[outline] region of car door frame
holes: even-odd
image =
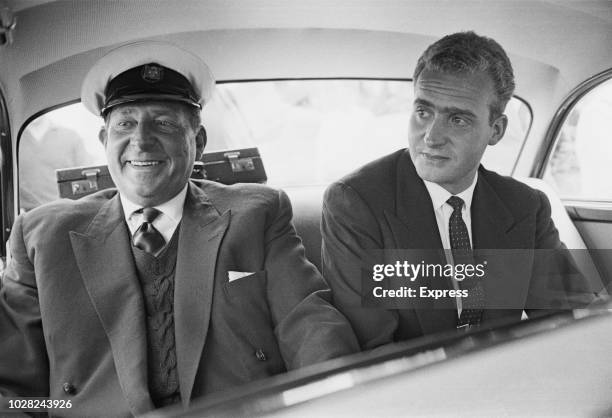
[[[590,254],[602,277],[612,278],[612,257],[610,257],[612,248],[609,239],[602,238],[605,233],[604,229],[612,228],[612,199],[574,198],[560,197],[562,202],[571,219],[588,247]],[[538,162],[533,169],[532,176],[543,178],[560,136],[560,132],[564,123],[576,104],[592,91],[603,83],[612,80],[612,67],[589,78],[572,90],[555,113],[548,128]],[[608,282],[603,284],[610,293],[612,282]]]
[[[2,240],[3,244],[7,242],[9,237],[14,219],[14,197],[13,164],[12,139],[11,133],[8,110],[2,89],[0,89],[0,204],[2,235]],[[6,256],[6,245],[0,245],[0,256],[4,259]]]

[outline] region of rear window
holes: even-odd
[[[205,152],[254,147],[259,148],[268,178],[268,184],[277,187],[291,187],[327,184],[372,160],[406,146],[409,116],[412,108],[413,94],[412,82],[405,80],[385,80],[328,79],[324,80],[287,80],[220,83],[211,102],[203,109],[203,123],[208,133],[208,142]],[[103,123],[102,119],[87,112],[81,104],[77,103],[51,111],[33,120],[25,129],[19,142],[19,172],[20,206],[24,211],[59,197],[54,170],[61,168],[105,164],[104,150],[98,139],[98,132]],[[485,153],[483,165],[503,174],[511,173],[531,123],[530,108],[518,98],[512,98],[506,110],[509,125],[504,139]]]

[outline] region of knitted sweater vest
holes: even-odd
[[[149,390],[152,400],[156,407],[163,407],[180,401],[179,385],[176,356],[174,317],[174,280],[176,264],[178,243],[178,227],[170,242],[160,254],[156,257],[132,246],[132,250],[146,308],[147,344],[148,370],[148,382]]]

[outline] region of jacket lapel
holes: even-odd
[[[385,216],[391,228],[396,247],[400,249],[422,250],[422,256],[413,262],[417,263],[421,261],[434,264],[446,262],[431,199],[423,182],[418,175],[409,154],[407,149],[398,159],[396,185],[396,205],[395,214],[385,210]],[[455,326],[457,318],[456,308],[452,300],[444,298],[439,300],[430,300],[422,301],[419,308],[415,310],[423,335],[435,333]],[[423,277],[413,282],[418,287],[425,286],[431,289],[451,289],[450,281],[443,278],[433,278]]]
[[[179,233],[178,255],[176,268],[174,304],[177,363],[182,403],[188,405],[192,392],[195,378],[209,327],[217,255],[222,240],[230,222],[230,211],[220,214],[201,190],[196,186],[190,183]]]
[[[473,245],[473,249],[502,249],[513,248],[512,236],[509,233],[515,222],[513,216],[506,206],[486,180],[486,172],[481,169],[479,173],[477,184],[475,188],[471,210]]]
[[[495,308],[523,306],[527,293],[526,278],[531,276],[534,252],[523,240],[531,234],[525,232],[523,220],[516,220],[504,202],[487,180],[487,172],[481,166],[477,184],[475,189],[471,211],[473,244],[475,250],[475,261],[486,265],[486,273],[484,287],[488,306],[493,309],[484,310],[485,319],[508,314]]]
[[[70,237],[77,264],[87,291],[100,319],[109,340],[120,384],[133,413],[139,415],[154,408],[148,392],[147,373],[145,308],[131,253],[129,234],[124,218],[120,200],[117,194],[102,206],[84,234],[70,230]]]
[[[443,249],[439,233],[432,233],[438,230],[431,199],[423,182],[418,175],[410,157],[408,149],[399,157],[397,168],[395,214],[387,212],[385,213],[392,226],[392,231],[398,248],[407,249]]]

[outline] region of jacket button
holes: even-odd
[[[69,395],[73,395],[76,393],[76,389],[74,385],[70,383],[67,382],[63,384],[63,389],[65,393]]]
[[[261,348],[259,349],[257,349],[255,353],[256,357],[259,361],[266,361],[267,359],[265,354]]]

